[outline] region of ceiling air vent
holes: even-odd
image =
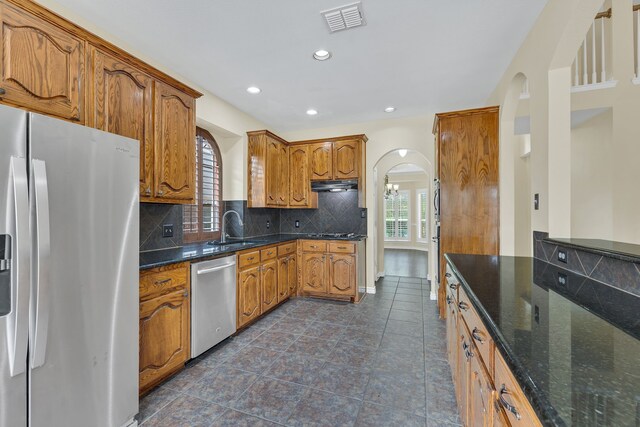
[[[331,32],[334,32],[360,26],[365,25],[364,14],[363,16],[361,2],[357,2],[327,10],[321,12],[327,23]]]

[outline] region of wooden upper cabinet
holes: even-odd
[[[5,2],[0,2],[0,16],[2,27],[0,48],[2,60],[0,67],[0,88],[6,92],[0,97],[1,102],[11,105],[77,122],[84,123],[84,81],[85,60],[84,41],[40,18],[19,9]]]
[[[170,86],[160,82],[155,82],[154,110],[155,114],[154,150],[155,198],[175,203],[192,203],[195,195],[195,102],[193,98]]]
[[[320,143],[310,144],[310,146],[311,180],[333,180],[333,159],[332,142],[322,142]]]
[[[356,264],[354,255],[331,254],[329,257],[329,293],[336,295],[345,295],[352,296],[355,294],[356,278]]]
[[[333,144],[333,179],[337,180],[358,178],[359,174],[359,169],[358,165],[359,161],[359,142],[354,140],[355,141],[338,141]]]
[[[237,323],[239,327],[254,319],[260,315],[261,307],[260,267],[253,267],[245,270],[241,270],[238,275],[237,292]]]
[[[289,205],[290,168],[289,167],[289,147],[282,143],[280,143],[279,165],[278,184],[278,193],[277,202],[280,207],[285,207]]]
[[[301,145],[297,146],[293,146],[289,148],[289,164],[290,182],[289,205],[292,207],[304,207],[308,206],[311,192],[309,178],[309,146]]]
[[[281,154],[280,147],[281,143],[274,139],[267,137],[266,148],[266,207],[278,207],[279,205],[278,199],[280,193],[279,188],[280,182],[279,178],[280,174]]]
[[[150,76],[127,64],[90,46],[90,66],[88,92],[87,118],[86,122],[88,126],[134,139],[140,141],[140,194],[143,198],[152,196],[153,174],[153,80]]]
[[[303,253],[302,258],[302,290],[306,292],[326,294],[327,290],[326,275],[325,257],[324,253]]]

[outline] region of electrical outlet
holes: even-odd
[[[558,278],[557,276],[558,284],[561,286],[566,287],[568,284],[568,276],[565,274],[558,272]]]
[[[558,261],[563,263],[567,263],[567,252],[562,250],[558,250]]]
[[[299,220],[295,220],[295,228],[299,228],[300,226],[300,222]]]
[[[269,229],[271,224],[270,225],[270,221],[268,219],[266,223],[266,228]]]
[[[162,236],[166,238],[169,237],[173,237],[174,229],[174,228],[173,224],[164,224],[163,227]]]
[[[537,193],[535,194],[534,195],[534,210],[539,210],[539,194]]]

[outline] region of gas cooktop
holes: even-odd
[[[356,236],[356,234],[354,233],[312,233],[308,235],[311,237],[333,238],[350,238]]]

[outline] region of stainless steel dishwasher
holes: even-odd
[[[191,264],[191,358],[196,357],[231,335],[236,332],[236,256],[227,257]]]

